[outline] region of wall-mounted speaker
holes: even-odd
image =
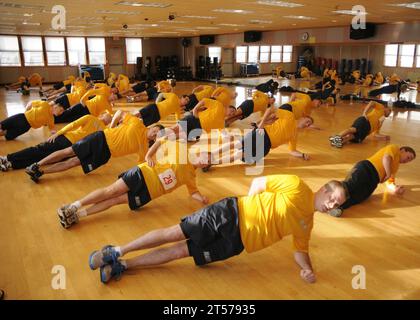
[[[262,37],[262,32],[258,31],[248,31],[244,32],[244,42],[250,43],[251,42],[256,42],[261,41]]]
[[[189,38],[183,38],[182,41],[182,46],[186,48],[190,46],[191,42],[191,39]]]
[[[366,28],[364,29],[354,29],[352,25],[350,27],[350,39],[356,40],[370,38],[375,36],[376,32],[376,25],[372,23],[366,23]]]
[[[213,44],[215,41],[215,36],[213,35],[204,35],[200,36],[200,44],[203,45]]]

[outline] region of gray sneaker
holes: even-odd
[[[331,216],[336,217],[340,217],[342,215],[343,211],[343,209],[339,208],[335,208],[331,210],[327,213]]]
[[[78,210],[76,206],[72,205],[67,205],[60,207],[57,211],[60,220],[60,224],[65,228],[67,229],[76,224],[79,222],[79,218],[77,214]]]

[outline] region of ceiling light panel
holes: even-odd
[[[160,8],[166,8],[172,6],[172,4],[164,3],[149,3],[137,2],[125,1],[121,1],[114,4],[117,5],[122,5],[138,7],[143,7]]]
[[[291,8],[302,7],[305,5],[296,3],[281,1],[275,1],[267,0],[263,0],[261,1],[257,1],[257,4],[264,5],[273,6]]]

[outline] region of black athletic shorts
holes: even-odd
[[[152,200],[151,198],[144,178],[142,172],[138,166],[135,166],[117,177],[122,179],[129,189],[128,194],[129,204],[130,210],[136,210],[143,206]]]
[[[187,111],[191,111],[199,102],[195,94],[190,94],[192,95],[188,95],[189,99],[189,101],[187,105],[185,106],[185,110]]]
[[[293,108],[292,105],[288,104],[284,104],[280,106],[279,109],[284,110],[291,112],[293,112]]]
[[[68,93],[72,92],[71,91],[72,84],[70,83],[65,86]]]
[[[189,114],[182,119],[178,122],[181,126],[183,130],[187,135],[188,140],[193,140],[200,137],[202,132],[202,129],[201,124],[199,118],[195,118],[193,114]],[[190,134],[194,129],[195,131],[194,137],[190,137]]]
[[[213,262],[227,259],[242,252],[244,248],[240,234],[237,198],[232,197],[223,199],[213,204],[199,210],[189,216],[182,218],[180,226],[187,240],[189,253],[194,259],[196,265],[204,265]]]
[[[67,109],[71,107],[69,101],[67,94],[61,94],[55,101],[54,100],[55,104],[59,104],[61,106],[65,109]]]
[[[242,110],[242,119],[249,117],[253,112],[254,114],[254,101],[250,99],[249,100],[245,100],[238,108]]]
[[[146,83],[144,82],[140,82],[142,83],[138,83],[133,86],[132,89],[136,94],[142,92],[146,90]]]
[[[355,204],[360,203],[368,198],[375,190],[380,181],[378,173],[376,169],[372,163],[368,160],[364,160],[357,163],[352,169],[345,179],[344,183],[349,193],[349,197],[345,203],[341,207],[345,209]]]
[[[251,164],[257,162],[266,156],[269,152],[271,148],[271,142],[267,133],[264,128],[264,133],[262,136],[258,131],[258,129],[255,129],[245,135],[242,140],[242,150],[243,152],[242,161],[246,163]]]
[[[148,100],[156,100],[158,96],[159,93],[158,92],[156,88],[155,87],[151,87],[151,88],[146,89],[147,97],[148,95]]]
[[[55,84],[54,83],[53,88],[56,90],[58,90],[64,87],[64,83],[63,82],[59,82]]]
[[[356,129],[356,133],[354,135],[354,139],[351,140],[351,142],[358,143],[360,143],[369,135],[371,128],[369,121],[363,115],[355,120],[351,127],[355,128]]]
[[[1,129],[2,131],[6,130],[7,131],[5,136],[6,140],[13,140],[17,137],[25,133],[30,130],[31,127],[24,113],[20,113],[7,118],[1,122],[0,121]]]
[[[150,104],[139,110],[139,112],[143,121],[143,122],[146,127],[151,125],[160,121],[160,116],[158,108],[156,104]]]
[[[79,159],[84,172],[86,174],[92,171],[105,164],[110,160],[111,154],[103,131],[99,131],[89,135],[83,139],[73,144],[72,148],[74,152]]]

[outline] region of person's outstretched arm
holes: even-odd
[[[205,109],[206,109],[204,100],[203,100],[199,102],[194,108],[192,112],[194,117],[197,118],[198,118],[198,116],[199,112]]]
[[[313,271],[313,270],[309,254],[305,252],[295,251],[294,256],[296,263],[300,266],[301,270],[300,271],[300,275],[302,279],[309,283],[313,283],[316,281],[316,277]]]

